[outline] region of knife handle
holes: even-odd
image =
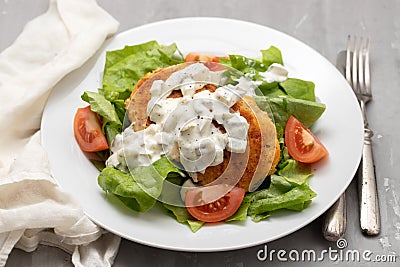
[[[362,158],[360,166],[358,172],[358,177],[360,212],[360,225],[362,232],[368,235],[379,235],[381,227],[379,206],[376,182],[371,140],[373,133],[370,129],[364,127],[364,143],[362,153]]]
[[[335,203],[325,214],[323,221],[322,232],[325,239],[329,241],[336,241],[341,238],[344,234],[346,230],[347,219],[346,208],[346,197],[344,192]]]

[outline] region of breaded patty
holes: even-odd
[[[232,111],[237,112],[246,119],[249,125],[247,147],[245,153],[232,153],[225,150],[223,162],[215,166],[211,166],[207,167],[204,173],[195,173],[195,177],[201,186],[212,183],[221,183],[236,184],[236,186],[252,191],[262,182],[267,175],[275,172],[275,168],[279,160],[280,152],[279,144],[276,135],[275,127],[268,114],[260,109],[252,97],[245,96],[234,104],[231,108]],[[127,99],[126,104],[130,121],[134,123],[134,130],[137,131],[145,129],[152,123],[149,119],[146,112],[148,104],[151,98],[150,89],[154,81],[159,80],[165,81],[174,72],[184,68],[187,64],[181,64],[157,70],[144,76],[135,86],[129,99]],[[196,91],[208,90],[213,93],[217,87],[209,84]],[[182,95],[180,91],[173,91],[169,97],[181,97]],[[218,127],[224,132],[223,126]]]

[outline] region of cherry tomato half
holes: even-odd
[[[219,61],[220,58],[226,58],[228,57],[214,56],[216,55],[203,54],[191,52],[185,57],[185,62],[197,62],[197,61],[201,62],[205,62],[205,66],[206,66],[212,71],[217,71],[226,70],[226,66],[225,68]]]
[[[217,186],[202,187],[188,190],[186,194],[186,200],[185,198],[186,207],[189,213],[195,218],[201,221],[206,222],[216,222],[224,220],[228,218],[234,214],[239,208],[243,200],[245,194],[245,190],[241,188],[234,187],[226,194],[216,200],[206,204],[201,204],[206,202],[204,200],[204,195],[208,194],[207,190],[216,190],[216,187],[225,185],[215,185]]]
[[[109,148],[106,138],[102,132],[101,128],[101,124],[97,114],[90,109],[90,106],[86,106],[88,107],[78,109],[75,115],[74,122],[74,135],[77,142],[81,149],[86,152],[95,152],[104,150]]]
[[[293,116],[290,116],[285,128],[285,143],[288,149],[289,154],[296,160],[300,162],[307,163],[312,163],[316,162],[325,157],[329,154],[327,150],[317,137],[305,126]]]

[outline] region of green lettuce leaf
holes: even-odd
[[[249,214],[249,218],[250,217],[252,221],[257,222],[259,222],[271,216],[271,213],[269,212],[264,212],[266,213],[254,214],[256,213]]]
[[[239,208],[235,213],[234,215],[225,220],[226,222],[237,221],[245,221],[247,218],[248,209],[251,203],[251,196],[250,194],[246,194]]]
[[[268,114],[274,119],[275,123],[278,123],[284,129],[287,121],[291,115],[295,116],[298,120],[302,122],[305,126],[309,127],[317,121],[326,109],[326,105],[322,103],[293,98],[288,96],[272,97],[274,98],[256,96],[256,101],[259,107],[263,110],[267,112],[272,112],[272,114]]]
[[[285,166],[279,170],[278,169],[278,174],[283,177],[288,181],[295,184],[300,185],[306,183],[308,179],[312,176],[311,165],[309,164],[305,164],[297,161],[293,159],[288,159],[286,162]]]
[[[293,78],[289,78],[284,81],[279,83],[279,84],[284,90],[287,94],[288,95],[294,98],[299,99],[316,102],[316,99],[314,91],[315,86],[313,82],[297,79]]]
[[[82,99],[90,104],[91,110],[99,115],[103,118],[110,122],[120,125],[122,124],[116,111],[112,103],[108,100],[102,95],[98,93],[94,92],[86,91],[81,97]]]
[[[274,82],[270,83],[263,81],[261,81],[261,84],[257,87],[259,88],[263,96],[271,98],[283,96],[285,96],[287,95],[280,87],[278,82]]]
[[[142,166],[134,168],[130,173],[125,173],[111,166],[104,168],[100,173],[98,177],[98,185],[107,193],[115,194],[125,205],[134,210],[143,212],[148,210],[153,207],[162,191],[164,179],[171,173],[177,173],[183,175],[183,173],[179,170],[166,158],[161,158],[161,159],[148,166]]]
[[[102,82],[104,86],[99,90],[105,97],[111,101],[118,99],[124,99],[128,98],[135,84],[146,74],[158,68],[162,68],[183,62],[183,58],[175,58],[175,53],[177,50],[176,44],[172,44],[168,46],[159,45],[156,41],[151,41],[149,42],[132,46],[125,46],[122,50],[108,51],[106,57],[106,63]]]
[[[133,176],[128,173],[125,173],[110,166],[103,169],[100,173],[98,177],[98,183],[100,186],[106,193],[113,194],[119,198],[125,205],[132,209],[136,211],[145,211],[151,208],[155,203],[155,199],[146,193],[139,185],[135,180]]]
[[[169,214],[173,216],[179,223],[188,224],[188,225],[192,231],[193,232],[197,232],[205,223],[197,220],[191,216],[185,207],[183,207],[175,206],[164,203],[163,202],[163,206],[169,211]]]
[[[295,211],[300,211],[307,207],[311,203],[311,199],[317,195],[309,187],[306,183],[299,185],[288,180],[282,176],[273,174],[270,178],[270,184],[269,188],[256,191],[248,194],[247,197],[249,198],[248,202],[251,204],[248,207],[247,214],[253,221],[258,222],[270,216],[273,211],[283,209]]]
[[[270,46],[267,50],[261,50],[262,56],[262,61],[268,68],[271,64],[275,63],[278,63],[282,65],[283,65],[283,61],[281,52],[278,48],[274,46]]]
[[[249,215],[261,214],[281,209],[293,209],[294,206],[298,210],[299,206],[305,207],[309,204],[309,201],[316,196],[316,193],[310,189],[310,187],[306,184],[299,185],[301,186],[294,187],[285,193],[276,195],[272,194],[264,198],[255,198],[251,204],[248,211]],[[305,201],[308,203],[306,206]]]
[[[162,192],[163,182],[170,172],[174,173],[178,173],[184,176],[184,174],[178,169],[165,157],[164,157],[154,162],[151,166],[140,166],[135,168],[131,170],[131,175],[134,177],[138,184],[140,184],[144,191],[148,194],[154,198],[158,198]]]
[[[110,148],[112,143],[112,142],[117,134],[121,133],[122,129],[122,125],[114,123],[107,122],[103,124],[103,130],[109,145]]]
[[[229,62],[231,67],[245,74],[255,74],[259,72],[262,72],[267,70],[267,66],[262,62],[258,60],[240,55],[229,55]]]
[[[275,197],[284,194],[289,191],[293,188],[292,184],[282,177],[277,175],[271,175],[270,180],[271,180],[270,185],[267,189],[264,189],[256,191],[250,194],[251,198],[250,201],[252,202],[263,199],[268,198]]]
[[[142,43],[137,45],[129,46],[125,46],[123,49],[110,51],[107,52],[106,57],[105,69],[109,69],[112,66],[123,60],[125,58],[130,55],[147,53],[145,52],[156,49],[160,47],[158,43],[155,41],[150,41],[148,42]]]

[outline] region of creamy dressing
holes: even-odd
[[[201,63],[194,63],[179,71],[173,73],[165,82],[161,80],[154,81],[150,90],[151,97],[147,109],[147,114],[153,123],[144,130],[135,132],[132,126],[128,127],[122,134],[117,135],[111,147],[112,154],[105,163],[125,171],[138,166],[147,166],[165,155],[181,163],[185,170],[191,173],[204,172],[207,167],[217,165],[223,162],[223,149],[236,153],[244,153],[247,145],[247,134],[249,126],[245,118],[230,109],[235,103],[245,95],[254,95],[255,86],[248,78],[241,77],[236,85],[222,85],[225,81],[221,71],[217,72],[211,71]],[[196,90],[203,88],[206,84],[212,84],[218,87],[214,92],[204,90],[196,93]],[[183,96],[178,98],[167,98],[173,90],[180,90]],[[221,125],[225,131],[220,131]],[[191,175],[195,179],[195,175]]]
[[[160,125],[152,124],[149,127],[141,131],[134,132],[133,127],[126,128],[123,134],[118,134],[115,138],[111,147],[112,155],[107,159],[106,164],[107,166],[111,165],[126,172],[128,172],[130,168],[140,166],[147,166],[159,159],[160,159],[163,154],[164,146],[169,147],[168,139],[163,135],[165,135],[161,130]]]
[[[288,70],[282,65],[278,63],[274,63],[269,66],[269,68],[264,72],[260,72],[259,74],[263,77],[265,81],[269,83],[276,82],[281,82],[285,81],[288,77]]]

